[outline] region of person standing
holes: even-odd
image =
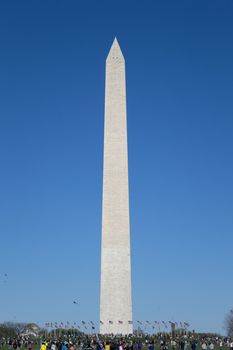
[[[205,341],[204,340],[201,346],[202,350],[207,350],[207,345]]]
[[[212,350],[214,350],[214,344],[211,340],[210,346],[209,344],[209,349]]]
[[[191,344],[191,350],[196,350],[197,345],[196,344],[195,340],[193,340]]]
[[[180,341],[180,350],[184,350],[185,346],[185,343],[183,339]]]

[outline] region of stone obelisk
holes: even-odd
[[[103,194],[102,211],[102,239],[101,262],[101,280],[100,303],[100,334],[129,334],[133,332],[132,319],[131,276],[130,230],[129,215],[128,171],[127,132],[126,105],[125,61],[122,53],[116,38],[115,38],[106,61],[105,102],[104,148]]]

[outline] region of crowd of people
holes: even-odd
[[[28,337],[20,337],[13,339],[1,339],[0,345],[3,347],[14,350],[233,350],[233,339],[216,336],[210,336],[196,335],[191,333],[188,335],[176,335],[172,336],[171,334],[143,335],[139,336],[135,335],[122,337],[123,336],[114,336],[88,335],[82,334],[73,336],[71,335],[66,335],[61,338],[53,338],[51,334],[42,339],[31,339]]]

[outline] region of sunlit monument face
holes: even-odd
[[[128,187],[128,163],[127,140],[126,99],[125,72],[125,61],[118,43],[115,38],[106,61],[105,109],[104,146],[103,200],[102,209],[102,240],[101,263],[101,286],[100,309],[100,333],[105,334],[113,333],[114,334],[127,334],[132,333],[132,311],[131,288],[131,267],[130,244],[129,206]]]

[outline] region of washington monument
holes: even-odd
[[[126,107],[125,61],[122,53],[116,38],[115,38],[106,61],[105,102],[104,145],[103,195],[102,210],[102,239],[101,262],[101,280],[100,303],[100,333],[103,334],[129,334],[133,332],[132,319],[131,278],[130,228],[129,217],[128,174],[127,130]]]

